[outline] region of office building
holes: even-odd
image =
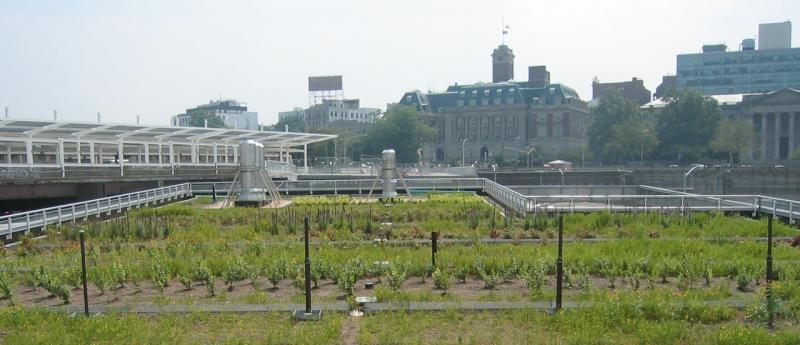
[[[757,93],[765,93],[785,88],[800,89],[800,48],[790,48],[791,25],[787,23],[767,24],[760,26],[759,49],[755,49],[754,39],[743,40],[738,51],[729,51],[724,44],[709,45],[703,46],[702,53],[688,54],[677,55],[677,88],[691,89],[707,95]]]
[[[194,115],[215,116],[221,119],[224,123],[225,127],[234,129],[255,130],[259,130],[258,117],[257,112],[251,112],[247,110],[246,104],[233,100],[225,100],[213,101],[190,109],[186,109],[186,113],[173,116],[171,122],[173,126],[184,127],[191,126],[191,120]],[[204,126],[197,122],[196,126]]]

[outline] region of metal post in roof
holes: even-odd
[[[118,162],[120,169],[120,176],[124,176],[123,155],[124,154],[123,147],[123,141],[120,139],[117,144],[118,158]]]
[[[5,106],[5,118],[8,119],[9,117],[9,110],[8,106]]]
[[[53,110],[53,120],[56,121],[57,121],[57,110]]]
[[[101,114],[99,111],[97,114],[97,123],[101,123]]]
[[[304,168],[306,174],[308,174],[309,170],[307,158],[307,144],[304,144],[303,147],[304,147],[303,150]]]

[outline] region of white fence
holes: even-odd
[[[51,224],[59,224],[98,215],[106,214],[110,215],[113,211],[118,213],[131,208],[135,208],[152,204],[167,202],[192,196],[191,185],[187,183],[125,194],[47,208],[14,214],[7,216],[0,217],[0,236],[5,236],[7,240],[12,238],[13,234],[21,232],[28,233],[32,229],[45,227]]]

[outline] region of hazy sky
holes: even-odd
[[[346,98],[361,98],[363,106],[385,108],[387,102],[396,102],[407,90],[444,90],[449,84],[491,81],[491,51],[501,40],[501,18],[511,27],[507,41],[516,55],[516,80],[527,79],[527,66],[546,64],[553,81],[572,86],[585,101],[591,98],[591,81],[596,75],[602,82],[621,81],[638,76],[652,92],[665,74],[675,74],[675,54],[699,51],[703,43],[726,43],[735,50],[742,38],[756,37],[758,23],[790,20],[800,27],[800,0],[673,0],[473,1],[469,0],[449,1],[315,1],[85,0],[0,0],[0,108],[7,105],[13,118],[52,118],[52,109],[58,109],[59,119],[93,121],[100,111],[104,121],[135,122],[135,114],[141,114],[143,123],[168,124],[170,116],[220,96],[246,102],[251,110],[259,112],[261,124],[275,123],[278,112],[308,105],[307,76],[343,74]],[[795,27],[792,46],[798,46],[799,32]]]

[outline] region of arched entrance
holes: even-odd
[[[489,157],[489,155],[488,148],[485,146],[483,146],[480,151],[480,158],[481,162],[487,162]]]

